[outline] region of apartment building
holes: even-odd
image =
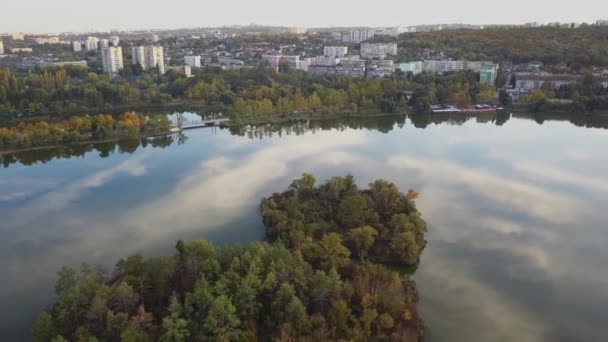
[[[374,43],[373,44],[367,43],[363,43],[361,46],[361,57],[369,59],[375,59],[373,58],[384,59],[388,55],[397,55],[397,44],[392,43],[388,44]]]
[[[103,71],[115,77],[123,68],[123,56],[121,47],[110,47],[102,49],[102,55]]]

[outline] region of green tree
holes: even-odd
[[[45,342],[51,340],[57,333],[52,317],[49,313],[45,311],[40,314],[37,319],[34,325],[32,336],[32,341],[37,342]]]
[[[208,336],[219,342],[227,342],[233,340],[241,333],[239,328],[240,326],[240,321],[236,314],[236,309],[227,296],[221,295],[215,299],[211,306],[207,317],[206,317],[204,326]]]
[[[162,327],[163,332],[160,340],[166,342],[182,342],[187,341],[187,338],[191,335],[187,328],[188,323],[185,319],[181,318],[182,310],[180,303],[175,294],[171,299],[171,304],[169,309],[170,313],[167,317],[163,318],[163,322]]]
[[[349,236],[351,240],[355,246],[357,251],[361,257],[366,258],[370,249],[373,245],[378,235],[377,230],[370,226],[363,226],[365,227],[354,228],[349,232]]]
[[[345,266],[349,263],[350,255],[350,251],[342,243],[342,239],[340,235],[336,233],[330,233],[323,236],[321,240],[321,257],[323,261],[322,264],[324,269],[330,270],[333,268],[338,269]]]

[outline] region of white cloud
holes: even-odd
[[[396,156],[388,158],[388,164],[395,168],[415,170],[425,179],[427,184],[440,183],[455,186],[465,185],[477,194],[485,198],[511,207],[529,215],[555,223],[574,222],[578,216],[583,214],[585,210],[584,204],[579,200],[557,192],[549,190],[527,183],[502,177],[483,169],[471,168],[449,161],[427,159],[408,156]]]

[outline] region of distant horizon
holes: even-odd
[[[268,26],[321,28],[326,27],[381,27],[435,25],[451,23],[466,23],[474,25],[519,25],[530,22],[593,23],[608,13],[608,3],[595,0],[578,0],[575,6],[560,6],[549,0],[530,1],[526,0],[511,0],[508,5],[498,6],[477,0],[463,0],[456,2],[441,0],[411,4],[396,0],[377,0],[364,6],[349,0],[326,1],[322,0],[309,0],[304,3],[287,3],[281,0],[261,0],[254,2],[242,0],[223,2],[204,3],[194,0],[180,0],[161,6],[151,3],[144,7],[139,3],[117,0],[106,0],[93,6],[85,6],[78,0],[31,1],[5,0],[2,6],[4,16],[0,24],[0,32],[23,32],[50,33],[73,32],[108,32],[112,30],[171,30],[185,28],[247,26],[251,23],[263,23]]]
[[[488,23],[482,24],[462,22],[426,23],[411,25],[337,25],[315,26],[298,26],[276,25],[259,23],[243,24],[227,24],[211,26],[190,26],[157,28],[147,27],[120,28],[100,29],[68,30],[62,31],[27,31],[23,30],[9,31],[0,31],[0,35],[20,34],[31,35],[77,34],[94,33],[131,32],[156,32],[186,30],[228,28],[237,28],[241,29],[249,27],[256,28],[291,28],[320,29],[340,29],[367,28],[371,29],[378,28],[403,27],[405,28],[433,26],[451,26],[455,25],[476,26],[523,26],[530,23],[537,23],[541,26],[546,26],[553,23],[570,24],[572,23],[594,25],[599,20],[608,20],[599,18],[591,21],[560,21],[556,20],[542,21],[530,21],[518,23]]]

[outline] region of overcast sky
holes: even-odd
[[[122,0],[2,0],[0,7],[0,32],[13,32],[17,31],[34,32],[84,31],[91,30],[169,28],[259,24],[282,26],[302,26],[309,27],[332,26],[404,26],[424,24],[457,23],[482,24],[517,24],[534,21],[545,22],[594,22],[602,17],[608,18],[608,0],[553,1],[549,0],[513,0],[507,1],[455,0],[376,0],[372,1],[352,0],[305,0],[301,1],[275,0],[184,0],[171,1],[151,0],[146,1]]]

